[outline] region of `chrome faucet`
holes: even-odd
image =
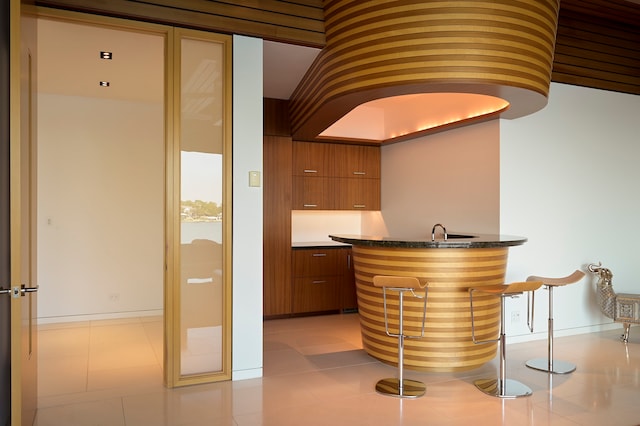
[[[438,223],[434,225],[432,229],[432,241],[435,241],[435,231],[437,227],[438,227],[442,228],[444,235],[444,240],[447,240],[448,237],[446,229],[443,224]]]

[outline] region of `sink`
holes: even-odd
[[[475,238],[475,236],[473,235],[461,234],[457,234],[453,233],[455,234],[447,234],[447,239],[462,239],[471,238]]]

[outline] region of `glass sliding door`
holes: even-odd
[[[172,339],[168,384],[174,386],[229,379],[231,374],[230,353],[231,317],[230,313],[231,193],[231,127],[230,106],[231,74],[230,70],[231,38],[208,33],[176,29],[174,42],[173,93],[173,143],[171,160],[172,184],[168,188],[173,188],[169,214],[169,231],[172,235],[173,282],[171,308],[167,316],[170,322]]]

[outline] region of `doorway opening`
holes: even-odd
[[[162,330],[164,272],[164,184],[165,180],[164,89],[165,38],[160,35],[39,17],[38,35],[38,274],[41,278],[38,314],[40,327],[39,392],[41,397],[98,390],[146,376],[155,377],[157,383],[162,384],[163,347]]]

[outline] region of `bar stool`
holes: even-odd
[[[378,275],[373,277],[373,282],[374,286],[383,288],[383,302],[385,326],[385,331],[388,336],[398,338],[398,378],[386,378],[378,381],[376,385],[376,391],[381,394],[402,398],[415,398],[425,395],[426,388],[423,383],[415,380],[404,379],[403,373],[404,355],[404,339],[409,338],[420,338],[424,337],[427,295],[427,284],[421,284],[417,278],[413,277],[385,276]],[[405,292],[410,292],[415,297],[419,299],[423,299],[422,308],[422,319],[420,335],[405,335],[404,331],[403,316],[403,297]],[[389,328],[387,301],[387,291],[393,291],[398,293],[398,333],[392,333]],[[424,295],[420,296],[415,293],[416,290],[421,290],[424,289]]]
[[[566,374],[575,371],[577,365],[564,361],[558,361],[553,359],[553,305],[553,288],[574,283],[580,280],[584,277],[585,273],[579,270],[575,270],[571,275],[560,278],[553,278],[533,276],[528,277],[526,281],[541,281],[548,291],[549,297],[548,339],[548,358],[538,358],[530,360],[526,362],[527,367],[541,371],[558,374]]]
[[[499,358],[499,377],[496,379],[483,379],[473,382],[477,388],[488,395],[503,398],[515,398],[523,396],[528,396],[532,394],[532,390],[527,386],[518,381],[506,378],[506,346],[505,323],[505,299],[509,297],[513,298],[527,292],[527,324],[531,332],[532,330],[534,306],[534,291],[541,287],[542,282],[538,281],[528,281],[526,282],[517,282],[506,285],[491,285],[472,288],[469,288],[470,305],[471,313],[472,337],[474,344],[482,344],[495,342],[499,342],[500,351]],[[479,341],[475,337],[475,326],[474,321],[473,298],[474,292],[494,296],[499,296],[501,301],[500,320],[500,334],[498,339]]]

